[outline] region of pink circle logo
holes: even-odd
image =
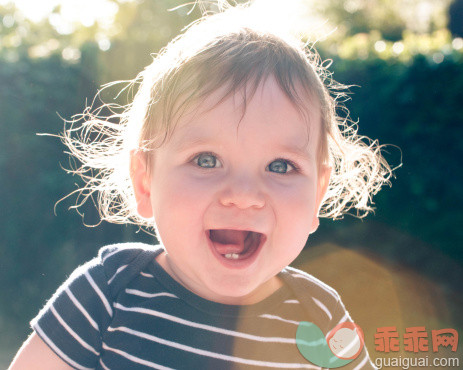
[[[364,335],[362,330],[359,326],[352,322],[345,322],[339,324],[330,331],[326,337],[327,343],[332,353],[337,357],[344,360],[348,360],[355,359],[361,352],[364,346]]]

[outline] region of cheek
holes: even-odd
[[[311,181],[301,181],[290,186],[281,186],[273,190],[274,195],[273,197],[274,206],[273,206],[278,225],[280,223],[279,233],[300,242],[303,238],[303,244],[307,238],[310,231],[313,219],[317,212],[315,203],[316,195],[316,189]]]
[[[201,215],[212,201],[214,192],[213,188],[213,184],[208,184],[184,173],[176,173],[173,171],[161,175],[158,181],[154,181],[154,185],[152,189],[153,198],[152,202],[155,220],[158,227],[165,226],[165,223],[174,224],[178,225],[182,223],[181,227],[185,227],[200,222],[202,219]]]
[[[274,184],[270,187],[270,190],[273,195],[272,197],[278,204],[281,209],[298,213],[307,213],[307,217],[309,217],[312,209],[315,207],[316,189],[314,182],[307,178],[301,178],[290,183]]]

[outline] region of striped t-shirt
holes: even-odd
[[[76,369],[289,369],[319,369],[300,354],[296,344],[296,331],[301,321],[308,321],[317,325],[325,334],[339,323],[351,320],[336,292],[313,277],[296,269],[288,268],[280,273],[284,286],[259,303],[243,306],[221,304],[204,299],[194,294],[174,280],[154,259],[163,248],[139,244],[120,244],[106,247],[100,250],[99,256],[75,270],[31,323],[32,327],[40,337],[60,358]],[[342,369],[373,369],[365,348],[356,359]]]

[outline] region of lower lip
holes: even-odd
[[[231,259],[225,257],[217,252],[212,242],[206,232],[206,236],[208,243],[210,249],[212,253],[221,264],[225,267],[231,269],[244,269],[248,267],[254,263],[258,256],[262,248],[266,241],[266,237],[262,234],[260,238],[259,244],[256,249],[249,257],[242,259]]]

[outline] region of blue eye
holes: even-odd
[[[221,167],[221,163],[218,160],[216,156],[210,153],[201,153],[194,158],[194,162],[200,167],[205,168],[214,168]]]
[[[270,163],[267,168],[268,171],[280,174],[285,174],[292,171],[296,170],[296,166],[289,161],[287,160],[281,159],[277,159]]]

